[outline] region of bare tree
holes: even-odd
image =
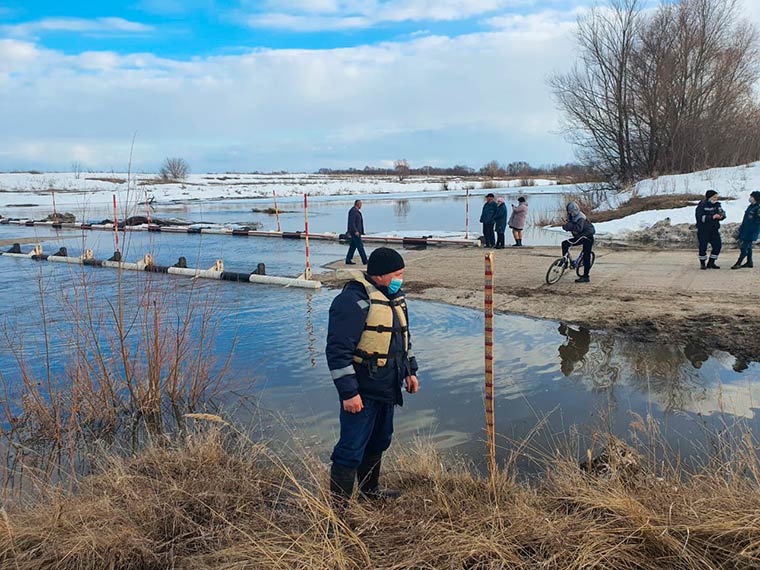
[[[491,178],[494,178],[498,176],[504,176],[505,172],[504,168],[500,165],[498,161],[494,160],[485,165],[480,169],[480,173]]]
[[[410,173],[410,168],[408,163],[406,159],[399,159],[394,162],[394,169],[397,175],[400,182],[404,180]]]
[[[71,167],[73,173],[76,180],[79,180],[83,169],[83,166],[81,162],[77,160],[77,161],[72,162]]]
[[[182,158],[166,158],[159,172],[159,177],[164,180],[185,180],[188,176],[190,172],[190,167],[187,161]]]
[[[580,62],[570,72],[552,77],[551,84],[560,107],[565,114],[567,135],[578,145],[580,157],[590,166],[598,169],[614,182],[624,184],[643,176],[749,162],[760,157],[760,109],[755,90],[758,79],[758,35],[753,27],[740,19],[737,0],[675,0],[647,13],[640,11],[641,0],[610,0],[607,8],[597,8],[579,22],[578,39],[581,50]]]

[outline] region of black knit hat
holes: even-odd
[[[705,199],[708,200],[713,196],[718,195],[718,192],[714,190],[708,190],[705,194]]]
[[[754,191],[749,194],[755,199],[756,202],[760,203],[760,191]]]
[[[396,250],[385,247],[381,247],[374,250],[369,257],[367,267],[367,274],[371,276],[380,276],[395,272],[405,267],[404,261],[402,257]]]

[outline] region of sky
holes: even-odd
[[[0,0],[0,170],[69,170],[76,161],[85,169],[123,171],[131,161],[134,171],[156,171],[165,157],[185,157],[194,172],[261,171],[383,166],[405,157],[412,167],[463,164],[477,168],[494,159],[506,164],[521,159],[536,165],[574,161],[573,150],[560,133],[560,118],[546,83],[550,74],[568,69],[575,56],[574,31],[577,19],[594,0],[109,0]],[[744,0],[753,19],[760,22],[760,1]]]

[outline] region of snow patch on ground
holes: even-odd
[[[726,222],[741,222],[745,210],[747,206],[750,192],[760,189],[760,162],[741,166],[713,169],[681,175],[672,175],[641,181],[626,192],[620,193],[617,197],[619,203],[623,203],[635,195],[644,196],[693,193],[703,195],[707,190],[714,189],[723,197],[734,198],[733,200],[724,200],[722,204],[727,214]],[[695,204],[689,207],[641,212],[616,220],[594,224],[598,235],[608,237],[624,237],[626,233],[646,229],[668,217],[673,225],[685,223],[691,224],[695,223]]]

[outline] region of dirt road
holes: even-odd
[[[558,248],[530,248],[495,250],[495,306],[498,311],[569,322],[595,329],[606,329],[649,342],[694,344],[709,350],[720,349],[749,360],[760,360],[760,269],[729,270],[738,253],[730,249],[720,260],[721,270],[700,271],[696,251],[657,251],[599,248],[589,284],[575,284],[575,273],[567,272],[559,283],[549,286],[544,279],[550,261],[558,256]],[[485,250],[441,248],[405,254],[407,269],[404,288],[411,297],[476,308],[482,308],[483,264]],[[320,276],[327,285],[337,282],[332,272]],[[332,268],[346,267],[339,262],[328,266]]]

